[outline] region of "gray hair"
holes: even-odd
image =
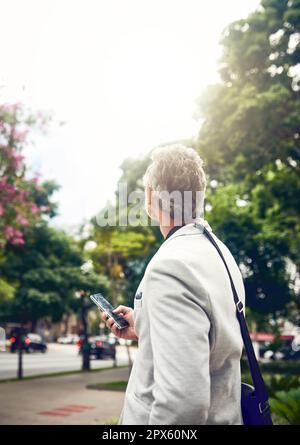
[[[145,174],[143,179],[145,187],[149,187],[157,198],[160,207],[164,212],[167,207],[167,212],[172,219],[178,224],[182,222],[187,223],[203,216],[204,197],[206,186],[206,179],[203,167],[203,161],[194,149],[180,144],[173,144],[154,149],[151,155],[152,162],[149,166]]]

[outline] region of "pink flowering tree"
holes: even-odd
[[[41,183],[38,176],[30,178],[27,173],[23,150],[29,142],[30,131],[36,128],[44,130],[47,126],[49,118],[41,114],[34,116],[21,104],[0,104],[0,248],[3,248],[8,243],[15,245],[22,245],[26,242],[25,233],[27,227],[33,225],[39,221],[42,217],[47,215],[52,216],[55,211],[54,206],[49,200],[49,196],[55,190],[56,186],[51,182],[47,182]]]

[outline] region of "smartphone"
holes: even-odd
[[[129,324],[122,315],[118,314],[115,314],[112,312],[114,308],[113,307],[103,296],[103,295],[99,293],[90,296],[91,300],[99,307],[102,312],[106,312],[108,316],[108,318],[113,318],[116,325],[120,330],[125,328],[129,326]]]

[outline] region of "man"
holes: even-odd
[[[156,149],[152,155],[152,162],[144,176],[147,213],[150,217],[158,221],[165,240],[148,265],[134,299],[134,310],[121,305],[114,311],[123,315],[131,326],[120,332],[112,321],[103,314],[103,319],[114,334],[122,338],[138,340],[138,349],[128,384],[119,424],[170,425],[199,424],[242,424],[240,401],[241,378],[240,373],[240,360],[243,346],[228,274],[217,251],[203,233],[204,226],[212,233],[210,226],[201,218],[206,182],[201,159],[193,149],[178,144]],[[227,262],[240,299],[244,305],[244,287],[240,271],[229,250],[217,237],[213,235]]]

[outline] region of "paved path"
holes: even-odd
[[[11,425],[26,424],[30,425],[47,424],[65,424],[74,425],[97,424],[105,423],[110,424],[112,419],[116,421],[121,411],[125,392],[92,390],[85,388],[88,384],[111,381],[128,380],[129,368],[117,368],[98,372],[76,374],[67,376],[42,378],[0,384],[0,425]]]

